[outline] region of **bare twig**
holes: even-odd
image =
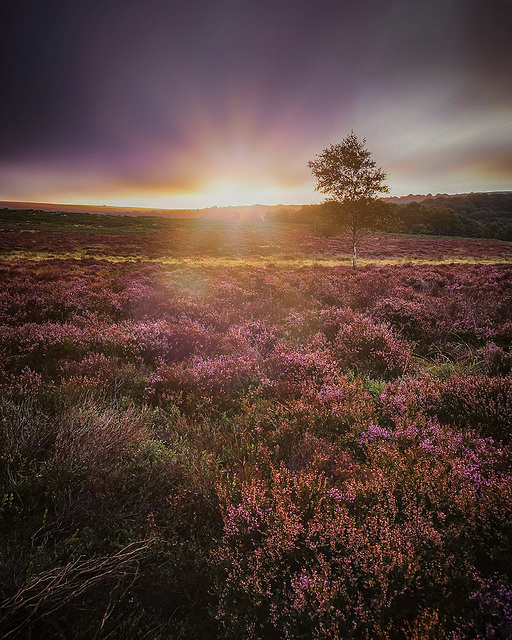
[[[47,617],[63,606],[68,604],[102,581],[114,581],[118,583],[131,574],[133,584],[138,574],[138,563],[145,555],[153,541],[146,540],[128,545],[117,552],[106,556],[85,560],[81,558],[62,566],[55,567],[36,576],[0,606],[1,613],[0,626],[4,638],[12,637],[28,624],[37,619]],[[108,610],[106,617],[111,614]]]

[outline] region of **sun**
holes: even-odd
[[[276,186],[270,186],[266,187],[256,184],[251,184],[248,180],[234,179],[224,179],[216,182],[194,194],[197,201],[202,201],[204,207],[215,205],[219,207],[238,206],[243,206],[257,204],[275,204],[281,200],[285,194],[283,189]]]
[[[293,186],[267,185],[242,178],[238,179],[229,178],[209,182],[206,186],[187,191],[177,191],[169,192],[164,189],[157,193],[142,193],[132,196],[117,194],[98,200],[88,200],[85,204],[82,199],[75,202],[68,199],[69,204],[78,204],[120,206],[136,208],[175,209],[194,210],[215,207],[238,207],[256,205],[264,205],[268,206],[283,205],[312,204],[321,201],[317,195],[312,198],[310,192],[310,185],[306,184],[302,189]]]

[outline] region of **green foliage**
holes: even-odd
[[[355,203],[349,202],[340,203],[335,201],[329,201],[318,207],[314,212],[314,225],[317,233],[327,236],[339,233],[349,233],[356,242],[373,232],[392,232],[398,230],[398,222],[395,205],[387,203],[381,200],[361,200]]]
[[[330,146],[317,155],[317,159],[308,163],[317,181],[316,189],[324,193],[337,202],[356,202],[360,200],[372,200],[380,193],[386,193],[390,190],[384,183],[386,175],[383,171],[371,158],[371,153],[365,148],[366,140],[359,141],[353,131],[341,143]]]
[[[467,196],[457,196],[428,198],[420,202],[412,202],[398,206],[397,212],[402,226],[402,230],[406,233],[483,238],[492,238],[502,240],[512,240],[512,195],[505,193],[471,194]]]

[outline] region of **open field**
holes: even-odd
[[[0,439],[1,632],[5,638],[188,638],[360,638],[435,639],[506,638],[512,636],[512,485],[511,481],[512,377],[512,244],[496,241],[402,237],[370,238],[360,248],[362,269],[352,272],[345,239],[314,237],[304,225],[233,225],[172,220],[151,231],[133,219],[123,227],[54,231],[45,223],[6,227],[0,234]]]
[[[299,266],[303,264],[348,264],[351,259],[351,245],[343,235],[326,238],[313,234],[308,224],[232,223],[218,221],[193,219],[139,218],[77,214],[71,222],[67,216],[48,214],[5,215],[2,221],[1,211],[0,254],[3,258],[24,258],[41,259],[58,258],[124,260],[153,260],[179,264],[184,260],[198,264],[238,264],[245,263],[261,266],[270,263]],[[418,237],[398,235],[368,237],[359,246],[360,258],[368,263],[414,262],[419,263],[480,262],[495,263],[512,261],[512,243],[479,239]]]

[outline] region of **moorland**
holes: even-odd
[[[343,236],[319,237],[305,224],[126,217],[3,211],[0,236],[0,531],[1,539],[0,630],[5,638],[127,639],[216,638],[404,638],[504,638],[512,636],[512,485],[511,481],[512,377],[512,243],[489,239],[400,235],[370,236],[360,244],[360,269],[352,270],[349,244]]]

